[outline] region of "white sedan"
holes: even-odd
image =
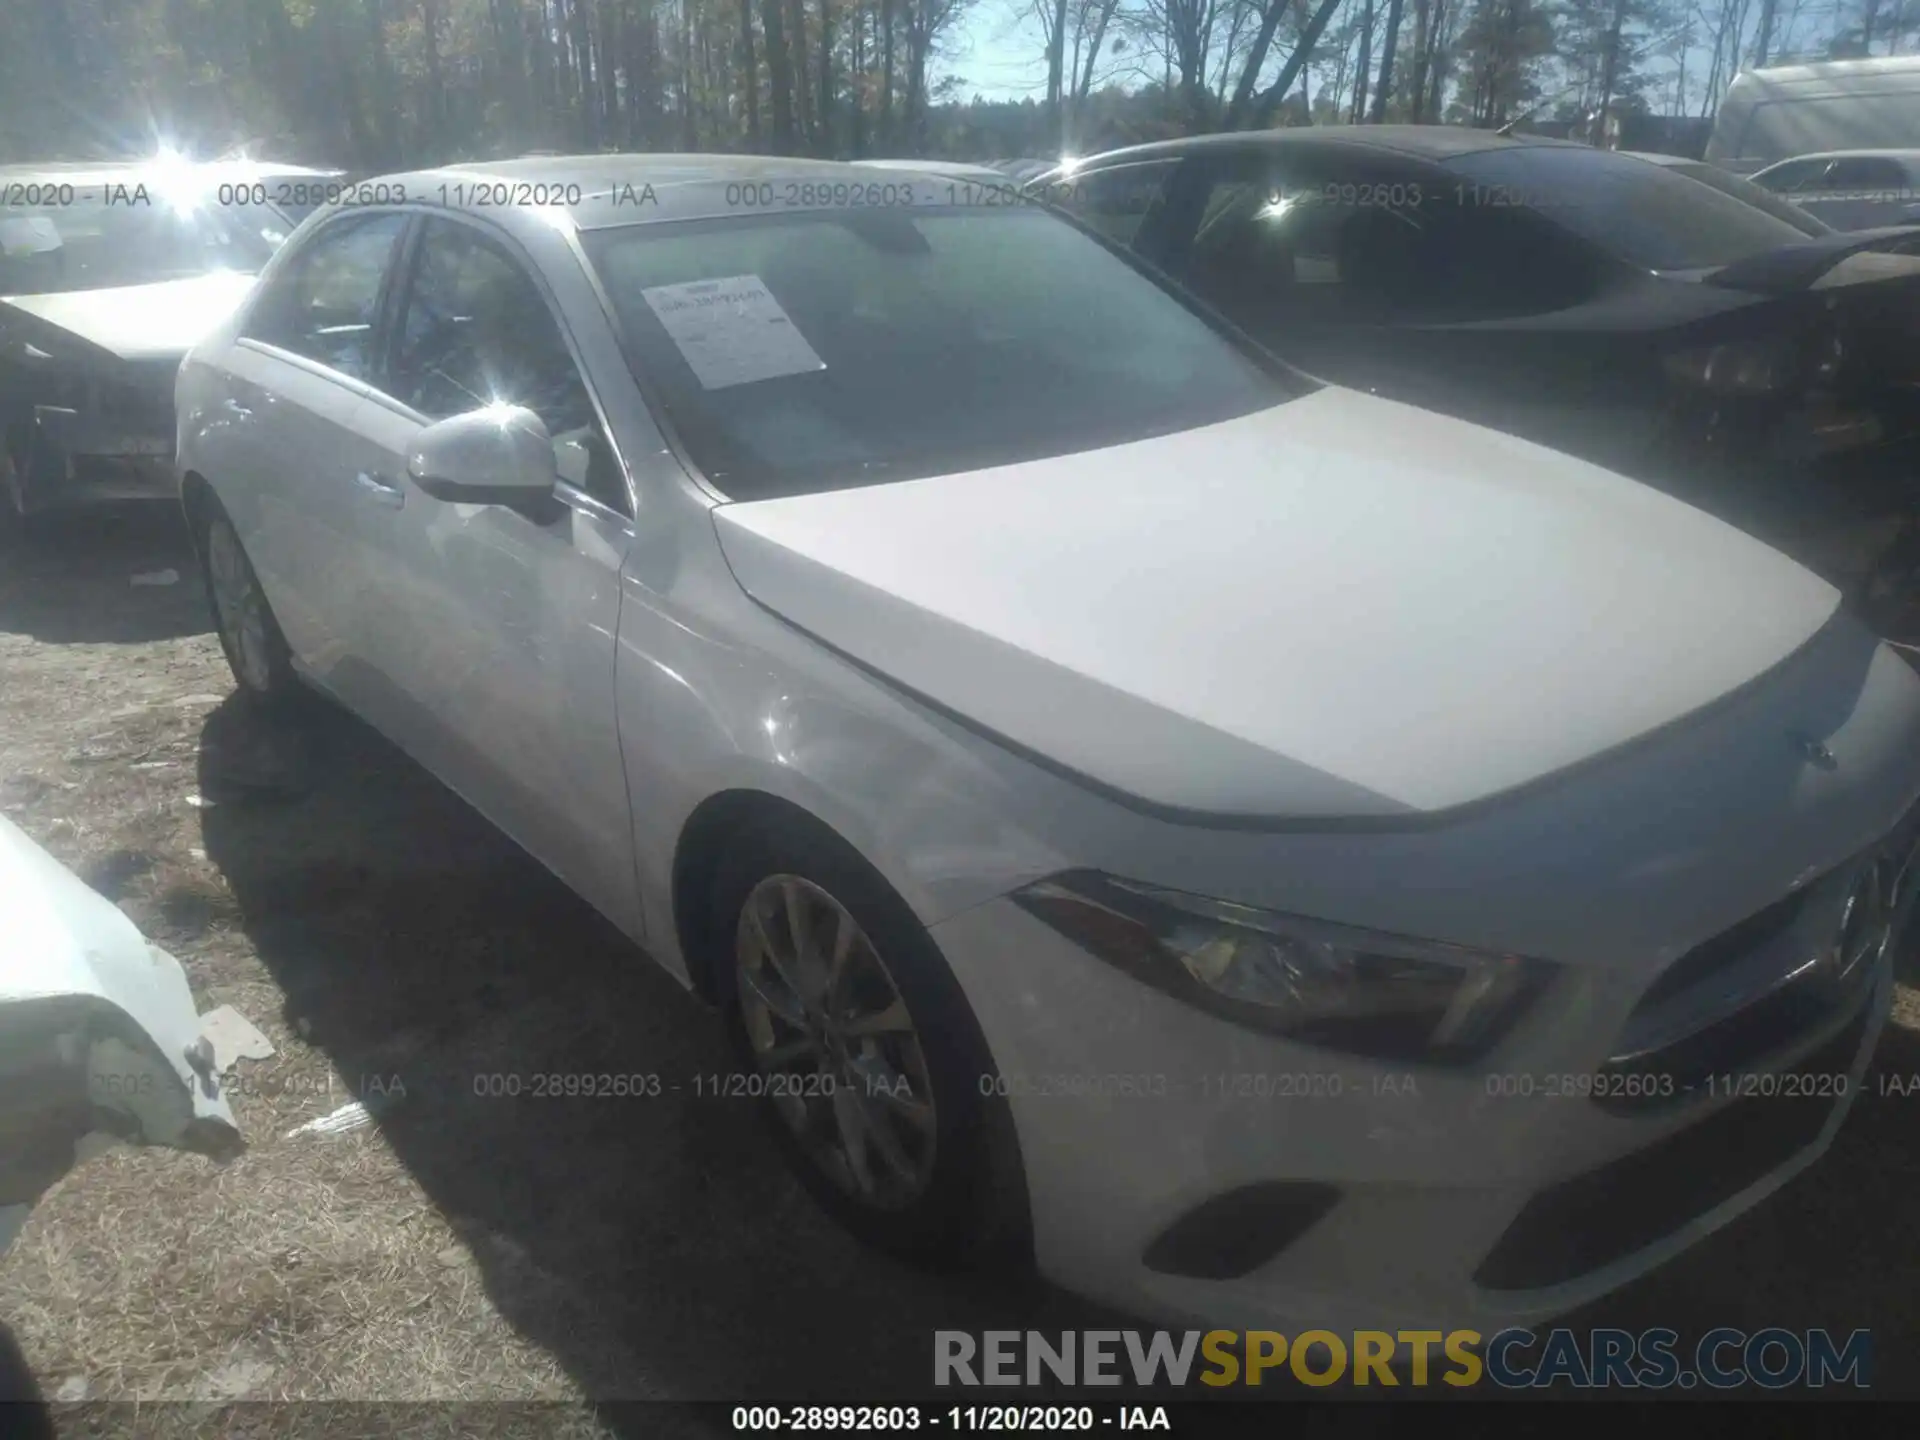
[[[786,160],[601,155],[412,174],[375,185],[396,202],[322,215],[273,260],[248,306],[192,352],[178,379],[179,468],[221,635],[241,689],[264,704],[323,690],[395,739],[732,1020],[744,1077],[805,1184],[859,1234],[902,1253],[947,1256],[1010,1233],[1055,1281],[1138,1312],[1251,1326],[1435,1327],[1556,1314],[1657,1264],[1764,1197],[1827,1148],[1886,1017],[1920,814],[1920,675],[1841,612],[1829,585],[1718,520],[1592,466],[1459,421],[1306,380],[1247,345],[1114,249],[1040,205],[956,202],[948,181]]]

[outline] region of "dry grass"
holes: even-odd
[[[1097,1323],[1090,1310],[1043,1291],[914,1275],[856,1248],[826,1222],[770,1160],[753,1119],[736,1105],[691,1097],[683,1082],[726,1063],[711,1020],[581,904],[391,748],[338,716],[293,732],[262,733],[237,711],[178,536],[155,521],[0,560],[0,808],[111,897],[185,964],[203,1010],[229,1002],[263,1029],[279,1053],[241,1066],[234,1107],[252,1148],[226,1169],[171,1152],[108,1154],[56,1187],[0,1264],[0,1310],[47,1397],[153,1402],[141,1411],[78,1408],[62,1420],[68,1434],[666,1434],[676,1420],[594,1404],[659,1397],[860,1401],[919,1390],[934,1328],[1058,1328]],[[1920,1272],[1920,1240],[1907,1217],[1920,1172],[1920,1108],[1910,1099],[1868,1097],[1827,1162],[1767,1206],[1577,1323],[1874,1328],[1885,1390],[1906,1383],[1892,1361],[1920,1340],[1909,1277]],[[683,1089],[651,1100],[513,1101],[475,1094],[476,1074],[653,1073]],[[388,1100],[377,1127],[333,1138],[287,1132],[359,1095]],[[1881,1066],[1920,1077],[1920,1000],[1905,988]],[[249,1409],[263,1401],[527,1402],[489,1407]],[[128,590],[127,574],[172,564],[184,579],[172,590]],[[234,781],[264,758],[288,779],[278,794]]]

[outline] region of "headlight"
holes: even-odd
[[[1717,395],[1765,395],[1790,387],[1799,376],[1800,358],[1796,347],[1781,341],[1763,340],[1719,344],[1702,349],[1679,352],[1665,357],[1664,368],[1670,378]]]
[[[1087,872],[1073,872],[1027,887],[1014,897],[1022,907],[1088,951],[1158,989],[1236,1022],[1336,1049],[1385,1059],[1458,1063],[1473,1059],[1490,1047],[1543,986],[1554,968],[1545,962],[1384,935],[1222,902]]]

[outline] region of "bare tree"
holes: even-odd
[[[1374,0],[1364,0],[1359,26],[1359,51],[1355,74],[1355,84],[1350,122],[1358,124],[1365,116],[1371,55],[1371,40],[1374,27]]]
[[[1312,54],[1341,0],[1321,0],[1301,31],[1294,48],[1273,84],[1256,96],[1255,89],[1281,18],[1286,14],[1287,0],[1267,0],[1267,7],[1222,126],[1229,130],[1259,126],[1291,89]]]
[[[741,70],[741,81],[747,124],[748,145],[756,149],[761,145],[760,120],[758,98],[758,69],[754,39],[752,0],[739,0],[739,55]]]
[[[769,70],[772,132],[772,149],[775,154],[788,155],[795,152],[795,138],[793,100],[793,79],[783,14],[784,0],[761,0],[763,29]]]
[[[1403,0],[1389,0],[1389,4],[1378,79],[1370,119],[1375,124],[1383,123],[1392,91],[1397,43],[1403,20]]]

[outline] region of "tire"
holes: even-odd
[[[26,511],[24,497],[25,483],[19,467],[28,462],[23,431],[15,426],[0,436],[0,547],[23,542],[31,538],[33,516]]]
[[[998,1242],[996,1180],[1006,1161],[993,1151],[993,1068],[973,1013],[938,948],[906,904],[862,858],[825,828],[776,816],[752,825],[730,842],[712,891],[713,972],[743,1076],[752,1081],[770,1131],[802,1183],[825,1210],[859,1239],[897,1256],[937,1268],[983,1257]],[[837,907],[853,925],[836,995],[795,1006],[791,987],[777,1006],[766,1003],[786,972],[768,961],[768,945],[780,949],[793,969],[786,902],[797,895],[803,930],[820,938],[813,954],[827,966]],[[783,1065],[767,1058],[803,1044],[803,1031],[779,1016],[780,1008],[810,1011],[814,1054]],[[870,1190],[864,1188],[846,1127],[858,1128]],[[868,1034],[836,1033],[835,1013],[854,1030],[876,1021],[890,1027]],[[870,1121],[888,1128],[891,1146],[868,1127]],[[916,1114],[929,1101],[930,1118]]]
[[[241,694],[258,705],[279,709],[298,703],[307,693],[292,669],[290,650],[233,524],[217,500],[209,495],[198,511],[194,535],[205,592],[221,644]]]

